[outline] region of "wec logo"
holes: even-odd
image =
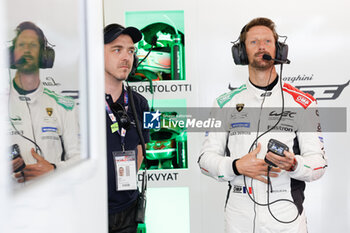
[[[297,112],[288,111],[284,111],[282,115],[282,117],[285,117],[294,118],[294,116],[296,113]],[[282,114],[280,113],[275,112],[277,111],[274,111],[270,112],[269,116],[279,116]]]

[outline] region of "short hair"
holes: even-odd
[[[275,23],[271,20],[267,18],[261,17],[251,20],[248,24],[247,24],[243,27],[240,36],[240,41],[244,43],[246,39],[247,32],[253,27],[256,26],[265,26],[269,28],[273,33],[274,38],[276,43],[278,40],[278,35],[275,29]]]
[[[33,30],[38,36],[40,46],[40,50],[41,50],[45,47],[47,42],[46,39],[46,38],[42,30],[37,26],[33,23],[29,21],[26,21],[21,23],[16,27],[15,32],[16,30],[16,35],[14,39],[12,41],[12,45],[15,46],[17,40],[20,34],[25,30]]]

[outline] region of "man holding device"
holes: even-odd
[[[42,30],[32,22],[27,21],[19,24],[16,29],[16,36],[12,41],[12,45],[9,49],[10,61],[10,68],[17,70],[15,76],[11,81],[10,86],[9,102],[10,140],[12,144],[10,152],[13,160],[12,163],[15,178],[19,183],[23,183],[50,172],[61,167],[65,167],[69,164],[78,160],[80,155],[79,132],[78,120],[76,116],[76,107],[73,99],[68,97],[62,96],[44,87],[40,79],[40,69],[52,68],[54,61],[54,50],[49,44]]]
[[[225,228],[227,233],[240,232],[307,232],[306,220],[302,205],[304,198],[305,181],[317,180],[324,174],[327,161],[325,157],[317,110],[313,109],[316,105],[315,99],[286,83],[282,83],[276,71],[274,64],[281,64],[290,63],[287,58],[288,48],[286,44],[279,42],[274,23],[268,18],[256,18],[243,27],[238,43],[233,44],[232,52],[235,63],[241,65],[248,65],[249,79],[245,84],[229,93],[223,94],[216,99],[212,113],[214,117],[222,114],[224,109],[232,109],[232,114],[228,116],[226,132],[208,132],[205,139],[198,162],[202,172],[220,181],[229,181],[229,186],[225,210]]]

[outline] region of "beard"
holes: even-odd
[[[26,74],[30,74],[35,73],[38,71],[39,67],[38,65],[34,64],[30,65],[21,66],[17,67],[17,70],[22,73]]]
[[[267,54],[271,56],[269,53],[263,52],[265,53],[256,53],[254,56],[253,60],[250,65],[256,69],[259,70],[265,70],[269,69],[274,65],[274,61],[272,60],[268,61],[261,58],[259,56],[263,54]]]
[[[20,59],[24,58],[24,62],[16,65],[18,71],[25,74],[29,74],[36,73],[39,69],[39,61],[38,61],[31,56],[26,56],[28,57],[23,57]]]

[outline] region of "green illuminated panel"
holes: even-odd
[[[146,165],[145,160],[147,163],[147,168],[152,170],[159,169],[181,169],[188,168],[187,141],[187,133],[186,129],[179,126],[174,126],[164,125],[163,122],[167,122],[164,124],[170,124],[171,121],[176,121],[180,119],[178,116],[182,116],[182,118],[186,116],[186,99],[155,99],[153,105],[150,99],[149,104],[155,110],[153,111],[159,110],[161,114],[161,129],[150,129],[150,142],[146,146],[146,158],[140,168],[144,169]],[[173,117],[173,116],[176,112],[177,115]]]
[[[125,15],[125,22],[126,26],[133,26],[138,28],[141,29],[145,26],[155,22],[159,22],[174,25],[175,25],[178,31],[184,32],[184,11],[136,11],[132,12],[126,12]]]
[[[137,56],[141,62],[135,73],[127,79],[131,82],[144,81],[185,80],[185,45],[184,22],[184,11],[140,11],[138,12],[125,12],[125,19],[126,25],[136,27],[141,31],[143,36],[141,41],[137,45]]]

